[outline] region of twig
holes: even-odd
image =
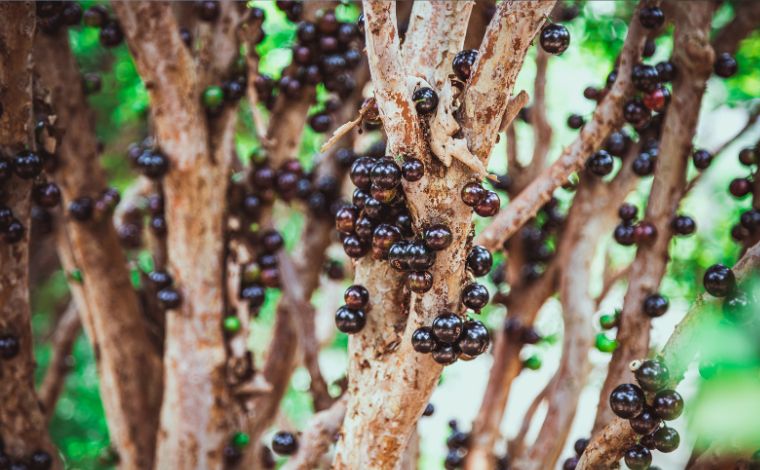
[[[739,2],[735,5],[734,18],[722,28],[713,41],[712,45],[716,53],[728,52],[730,54],[734,55],[739,47],[740,42],[755,30],[760,22],[760,3],[751,1],[749,2]]]
[[[694,302],[684,318],[676,327],[661,352],[662,360],[670,371],[670,380],[667,386],[671,388],[676,386],[682,379],[689,365],[699,350],[705,339],[701,337],[706,328],[716,325],[720,318],[710,309],[702,309],[709,301],[705,299],[704,295],[700,295]],[[634,443],[637,436],[626,419],[615,418],[599,432],[594,434],[591,442],[584,452],[577,467],[578,470],[593,470],[611,467],[619,461],[627,447]],[[760,242],[749,249],[734,266],[733,270],[739,282],[760,266]]]
[[[682,11],[676,18],[674,61],[681,72],[674,84],[673,97],[664,124],[659,152],[664,156],[658,162],[645,216],[646,221],[653,224],[656,229],[656,238],[652,244],[639,247],[631,270],[630,281],[621,314],[617,337],[620,346],[614,352],[601,394],[594,430],[599,430],[614,417],[605,400],[613,389],[631,375],[628,365],[632,360],[646,356],[649,344],[651,318],[643,313],[642,306],[646,297],[656,292],[667,265],[669,242],[673,234],[671,221],[675,214],[686,186],[685,177],[692,139],[696,131],[698,113],[707,80],[710,75],[713,55],[708,39],[712,7],[708,4],[697,4],[699,9],[690,8],[688,13]]]
[[[77,308],[73,299],[57,323],[51,341],[51,354],[48,366],[38,392],[40,401],[44,410],[46,410],[48,421],[52,418],[56,403],[62,390],[68,373],[70,369],[69,360],[74,344],[81,330],[82,326]]]
[[[523,417],[520,428],[516,436],[508,444],[508,455],[512,456],[522,454],[524,450],[526,437],[534,418],[535,414],[538,410],[549,394],[554,386],[556,374],[535,397],[527,409]]]
[[[631,264],[626,265],[626,266],[606,274],[603,280],[603,286],[601,291],[595,300],[596,306],[596,310],[598,310],[602,302],[607,296],[614,286],[620,281],[628,277],[631,271]]]
[[[527,104],[530,98],[527,92],[522,89],[518,94],[510,99],[502,119],[502,121],[499,132],[504,132],[509,127],[510,127],[513,121],[518,114]]]
[[[248,73],[246,91],[250,108],[256,136],[259,141],[264,148],[268,148],[272,145],[267,139],[267,125],[264,117],[261,112],[258,105],[260,101],[255,85],[256,78],[258,77],[259,58],[256,52],[256,43],[259,35],[263,34],[261,27],[261,21],[254,18],[249,14],[247,18],[241,23],[238,32],[241,43],[245,44],[246,48],[245,58]]]
[[[595,110],[592,120],[585,125],[577,139],[566,149],[555,163],[545,170],[503,210],[495,218],[477,238],[476,243],[495,251],[503,242],[509,238],[548,201],[555,189],[564,184],[572,173],[580,169],[588,158],[602,143],[610,131],[620,126],[623,120],[622,111],[623,100],[629,95],[631,88],[630,75],[633,64],[638,61],[645,39],[645,32],[634,13],[634,18],[630,25],[621,56],[618,78],[610,91]]]

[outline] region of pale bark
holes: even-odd
[[[324,455],[328,450],[339,430],[346,412],[346,399],[342,398],[334,403],[331,407],[316,414],[310,419],[306,427],[306,431],[301,436],[297,453],[291,457],[283,467],[284,470],[311,470],[318,467]]]

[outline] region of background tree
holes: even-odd
[[[158,468],[467,468],[579,468],[650,468],[653,453],[666,467],[713,468],[757,467],[760,430],[751,419],[759,391],[755,278],[760,240],[757,128],[758,4],[754,2],[567,3],[545,0],[490,2],[232,2],[0,2],[0,229],[2,233],[0,345],[3,403],[0,407],[0,466]],[[582,65],[586,53],[605,71],[583,92],[589,112],[564,116],[570,109],[552,97],[574,93],[551,70]],[[465,371],[484,388],[453,394],[466,415],[430,403],[436,388],[446,389],[451,371]],[[729,193],[746,201],[714,215],[727,201],[709,196],[737,168],[716,157],[737,147],[744,175],[730,181]],[[515,392],[556,349],[556,370],[526,398]],[[728,106],[742,123],[737,129],[719,125],[703,149],[700,121],[712,122]],[[701,379],[686,376],[690,429],[669,422],[682,416],[684,399],[675,389],[697,357]],[[444,456],[426,450],[448,414],[454,414]],[[34,355],[45,369],[33,388]],[[555,319],[553,336],[541,326],[546,317]],[[599,403],[580,405],[590,390]],[[519,421],[514,403],[529,405]],[[727,93],[711,95],[713,84]],[[88,341],[76,341],[82,327]]]

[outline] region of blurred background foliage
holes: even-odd
[[[754,144],[760,135],[757,127],[719,156],[699,185],[682,204],[682,211],[695,217],[699,229],[695,235],[672,242],[671,261],[661,291],[672,300],[669,314],[654,322],[653,347],[660,347],[691,302],[702,291],[701,276],[706,267],[719,261],[731,266],[741,251],[729,234],[741,212],[751,206],[750,200],[735,201],[726,191],[730,179],[748,174],[735,158],[740,147]],[[688,431],[677,422],[686,443],[725,438],[739,432],[747,446],[760,447],[760,382],[758,378],[758,337],[725,325],[707,333],[713,364],[731,365],[729,372],[702,384],[695,372],[680,389],[687,398]],[[568,24],[572,37],[571,49],[550,61],[547,94],[549,118],[555,128],[552,156],[573,139],[575,133],[564,124],[571,112],[590,117],[594,105],[581,96],[585,85],[602,86],[623,43],[634,2],[597,1],[580,3],[580,15]],[[136,177],[124,157],[128,145],[149,135],[149,99],[125,45],[112,49],[101,48],[96,28],[80,27],[70,29],[70,41],[83,73],[100,73],[103,89],[88,98],[97,115],[97,134],[103,146],[102,159],[113,185],[123,191]],[[70,359],[71,370],[49,427],[70,469],[112,468],[116,460],[109,446],[108,432],[98,391],[98,378],[92,350],[81,334]],[[727,80],[711,78],[695,145],[713,149],[731,137],[746,123],[749,108],[757,106],[760,83],[760,32],[756,31],[742,44],[736,56],[740,73]],[[477,409],[490,366],[489,357],[447,368],[432,401],[437,409],[432,417],[421,420],[421,468],[442,468],[447,430],[446,421],[455,417],[466,430]],[[515,434],[521,413],[548,380],[558,362],[562,331],[561,313],[556,301],[550,301],[542,312],[536,326],[546,340],[525,348],[525,355],[538,370],[527,370],[516,382],[507,414],[506,435]],[[67,295],[65,273],[58,272],[33,289],[33,302],[38,380],[42,377],[50,357],[49,338]],[[270,1],[255,1],[250,3],[266,10],[266,38],[258,47],[261,71],[276,78],[289,61],[296,28]],[[286,422],[300,428],[312,413],[308,372],[298,368],[282,405]],[[609,354],[591,351],[595,369],[588,392],[584,392],[570,442],[588,432]],[[319,357],[328,382],[341,378],[345,372],[347,339],[340,332]],[[250,344],[259,360],[265,350],[278,296],[271,295],[255,324]],[[242,159],[258,148],[247,103],[242,103],[237,140],[237,151]],[[635,250],[610,243],[610,236],[595,262],[598,274],[606,262],[622,267],[633,258]],[[280,210],[278,224],[291,248],[301,235],[302,217],[292,211]],[[307,168],[324,137],[307,128],[299,157]],[[622,306],[623,285],[614,290],[599,312],[589,312],[589,322]],[[535,68],[533,47],[519,78],[518,86],[531,92]],[[533,141],[530,125],[516,122],[520,153],[527,156]],[[672,35],[666,34],[656,40],[657,49],[649,64],[669,58],[672,47]],[[483,313],[483,321],[492,329],[500,328],[505,314],[502,306],[489,306]],[[676,469],[688,450],[688,444],[675,454],[655,456],[655,463]],[[725,1],[716,14],[714,25],[717,30],[733,18],[733,3]],[[643,211],[651,178],[645,178],[629,199]],[[353,22],[360,12],[357,4],[342,4],[336,9],[340,19]],[[493,150],[492,171],[503,171],[506,163],[504,143]],[[316,293],[315,302],[329,301],[342,291],[323,289]],[[565,210],[571,202],[572,193],[560,189],[556,194]],[[130,253],[135,266],[145,266],[145,253]],[[317,93],[321,103],[328,93],[320,88]],[[597,293],[602,284],[597,280],[590,288]],[[497,289],[487,281],[492,293]]]

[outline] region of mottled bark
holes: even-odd
[[[4,184],[5,197],[2,202],[13,211],[14,216],[27,228],[23,240],[11,245],[0,239],[0,335],[9,335],[18,340],[19,350],[14,357],[0,359],[0,436],[5,444],[5,453],[14,459],[24,459],[37,450],[44,450],[51,455],[56,454],[47,434],[46,419],[34,389],[34,363],[29,296],[28,272],[29,260],[30,196],[31,182],[14,177]],[[31,2],[0,2],[0,100],[3,110],[0,120],[0,154],[10,156],[27,148],[34,148],[32,137],[32,51],[35,28],[35,5]],[[60,469],[60,463],[56,458],[55,467]]]

